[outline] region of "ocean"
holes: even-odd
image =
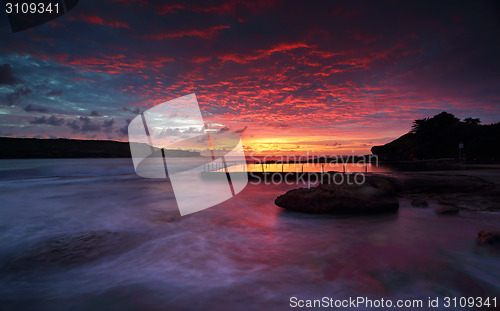
[[[259,185],[250,184],[238,195],[214,207],[181,217],[167,180],[143,178],[136,176],[130,159],[30,159],[24,160],[0,160],[0,310],[306,310],[291,306],[291,299],[309,299],[363,297],[390,300],[407,299],[422,300],[426,304],[429,298],[461,297],[497,295],[500,291],[500,252],[477,246],[475,240],[478,230],[498,227],[500,214],[488,212],[464,212],[452,217],[439,216],[433,212],[438,203],[430,201],[430,208],[414,208],[407,199],[401,199],[398,214],[371,216],[338,216],[302,214],[285,211],[274,204],[274,199],[289,190],[302,185],[273,184]],[[368,306],[348,307],[341,310],[380,309]],[[471,310],[459,306],[447,310]]]

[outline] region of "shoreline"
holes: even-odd
[[[309,187],[316,187],[320,182],[322,177],[326,180],[336,175],[351,176],[350,181],[354,183],[356,175],[371,176],[380,176],[394,182],[398,190],[398,198],[418,202],[426,202],[422,208],[426,207],[428,201],[447,206],[454,206],[460,210],[500,212],[500,170],[496,168],[482,169],[475,169],[448,171],[450,170],[431,171],[363,173],[359,172],[347,173],[337,172],[317,173],[306,172],[302,173],[292,172],[251,172],[231,173],[232,178],[244,177],[246,173],[249,184],[277,184],[286,183],[290,185],[296,185],[296,188]],[[202,178],[211,179],[218,179],[224,176],[226,172],[202,172]],[[347,177],[343,182],[348,183]],[[340,177],[335,180],[340,181]],[[418,207],[419,203],[414,205]]]

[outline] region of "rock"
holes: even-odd
[[[276,198],[275,203],[276,205],[289,210],[308,213],[327,213],[350,214],[366,214],[396,212],[399,207],[395,185],[390,179],[379,176],[365,176],[365,182],[361,184],[324,184],[311,188],[301,188],[291,190]]]
[[[428,206],[428,202],[427,201],[423,199],[416,198],[411,201],[411,205],[415,207],[426,207]]]
[[[40,266],[54,266],[80,264],[84,264],[106,256],[120,254],[128,251],[136,245],[139,239],[130,236],[130,234],[122,232],[113,232],[105,230],[91,231],[56,237],[36,244],[32,246],[26,251],[16,256],[9,264],[9,268],[16,270],[34,268]]]
[[[482,230],[478,233],[476,240],[476,242],[480,245],[495,245],[500,246],[500,231]]]
[[[433,173],[406,173],[401,175],[401,184],[403,192],[407,193],[416,194],[420,193],[431,194],[460,193],[476,193],[488,189],[488,183],[480,179],[471,176],[455,175],[441,175]]]
[[[456,206],[452,205],[443,205],[439,207],[434,211],[438,214],[456,214],[458,213],[460,209]]]

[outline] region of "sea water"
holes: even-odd
[[[37,160],[0,160],[0,310],[306,310],[290,306],[290,298],[305,299],[364,297],[391,299],[422,299],[426,304],[429,297],[499,296],[500,290],[500,254],[493,250],[475,245],[478,230],[498,227],[500,219],[497,213],[461,211],[459,215],[450,217],[436,215],[433,211],[437,203],[431,202],[429,208],[413,208],[406,199],[401,199],[399,213],[390,215],[346,217],[301,214],[285,211],[274,204],[274,199],[288,190],[302,185],[249,185],[238,195],[221,204],[187,216],[180,217],[168,180],[145,179],[136,176],[130,159],[41,159]],[[54,264],[25,263],[21,268],[10,264],[46,241],[81,233],[103,230],[126,235],[127,239],[109,246],[115,250],[102,255],[95,253],[92,260],[68,264],[59,263],[54,253]],[[348,308],[342,310],[369,309],[364,307]]]

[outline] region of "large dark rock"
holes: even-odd
[[[368,214],[394,212],[398,210],[399,206],[396,190],[396,184],[392,179],[380,176],[366,176],[364,184],[351,184],[343,183],[339,185],[333,184],[324,184],[311,188],[302,188],[291,190],[280,196],[275,201],[276,205],[289,210],[308,213],[327,213],[350,214]]]
[[[476,240],[476,242],[480,245],[493,245],[500,246],[500,231],[482,230],[478,233]]]

